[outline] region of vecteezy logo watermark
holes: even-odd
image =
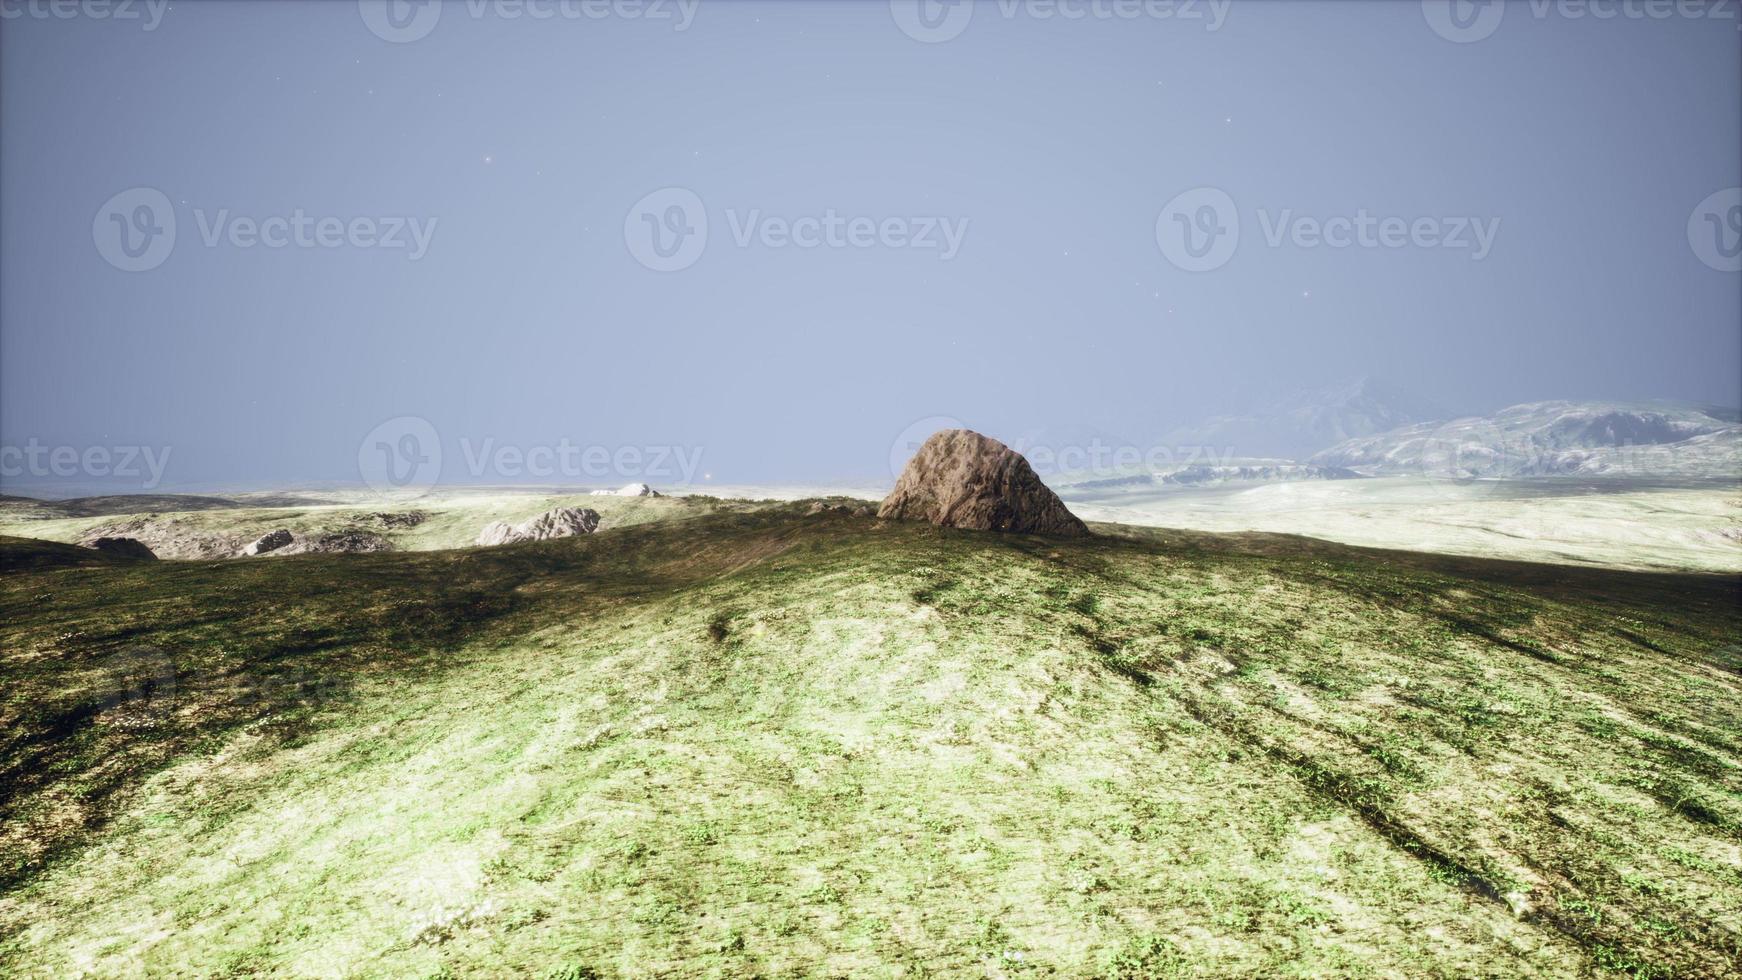
[[[1475,262],[1489,256],[1502,219],[1459,216],[1377,216],[1362,208],[1349,215],[1336,215],[1323,218],[1298,214],[1290,207],[1275,212],[1261,207],[1255,212],[1267,247],[1397,249],[1409,247],[1467,251]],[[1220,189],[1202,186],[1175,196],[1161,210],[1155,223],[1156,241],[1162,253],[1173,265],[1192,273],[1217,269],[1231,260],[1240,240],[1241,218],[1231,197]]]
[[[407,43],[422,39],[434,30],[443,10],[441,0],[358,0],[360,16],[369,30],[383,40],[393,43]]]
[[[1206,32],[1215,32],[1225,21],[1233,0],[997,0],[992,4],[979,4],[982,9],[990,7],[1004,20],[1014,20],[1021,17],[1037,21],[1130,20],[1147,19],[1202,23]],[[955,39],[967,28],[977,6],[972,0],[889,0],[892,17],[900,30],[909,37],[925,43],[939,43]]]
[[[263,218],[233,216],[226,207],[210,215],[197,207],[194,212],[202,242],[207,248],[225,244],[238,248],[309,248],[408,249],[408,261],[418,261],[427,254],[439,217],[423,219],[408,216],[312,217],[299,208],[284,216],[274,215]]]
[[[459,443],[469,476],[474,479],[491,478],[520,479],[524,477],[578,479],[642,479],[670,484],[690,485],[700,467],[703,447],[664,445],[606,447],[601,445],[581,445],[565,438],[552,445],[521,445],[501,444],[491,437],[476,442],[462,436]]]
[[[670,187],[649,193],[630,208],[624,222],[624,238],[631,255],[646,268],[661,272],[678,271],[694,264],[705,250],[708,234],[708,220],[705,208],[699,196],[686,188]]]
[[[1232,257],[1239,240],[1239,215],[1232,199],[1225,191],[1211,187],[1201,187],[1178,194],[1166,204],[1158,215],[1155,228],[1156,240],[1164,256],[1177,267],[1190,272],[1208,271],[1220,267]]]
[[[728,208],[725,213],[735,244],[742,249],[757,244],[769,248],[873,248],[937,250],[941,261],[951,261],[959,252],[971,219],[939,216],[904,216],[877,218],[866,216],[844,217],[831,208],[818,215],[808,215],[792,218],[766,215],[758,208],[742,213]]]
[[[298,705],[313,705],[335,700],[347,694],[352,686],[341,674],[311,672],[300,666],[269,662],[239,662],[216,671],[191,670],[163,649],[149,645],[133,645],[109,654],[97,665],[100,672],[93,687],[94,700],[109,724],[133,728],[155,727],[175,720],[179,707],[197,700],[206,703],[216,699],[234,708],[281,710]]]
[[[1485,39],[1496,31],[1505,13],[1504,0],[1421,0],[1422,15],[1432,30],[1441,37],[1456,43],[1471,43]]]
[[[1527,441],[1483,420],[1457,420],[1440,426],[1412,441],[1405,449],[1414,453],[1414,469],[1428,491],[1441,495],[1466,496],[1475,491],[1491,491],[1500,481],[1526,468],[1532,452]]]
[[[565,480],[634,479],[687,486],[693,482],[702,462],[702,447],[667,445],[584,445],[565,438],[553,444],[526,445],[504,444],[490,436],[477,441],[463,436],[457,441],[467,477],[473,482],[561,479]],[[424,418],[403,416],[383,422],[364,437],[358,448],[359,472],[367,486],[379,493],[416,497],[430,491],[441,477],[444,455],[442,442],[434,426]]]
[[[927,439],[939,431],[966,428],[965,424],[958,419],[948,416],[930,416],[915,421],[902,430],[891,444],[889,452],[889,471],[892,477],[898,478],[910,460]]]
[[[1693,209],[1687,223],[1688,240],[1695,255],[1708,267],[1721,272],[1742,272],[1742,187],[1731,187],[1710,194]]]
[[[93,220],[92,236],[100,255],[115,268],[129,272],[149,271],[162,264],[173,249],[176,238],[176,218],[168,197],[155,188],[137,187],[115,194],[99,208]]]
[[[298,208],[285,215],[273,215],[262,218],[235,215],[226,207],[211,213],[198,207],[192,210],[201,243],[206,247],[330,249],[406,249],[408,261],[418,261],[427,254],[439,219],[397,216],[315,217]],[[156,269],[171,255],[177,240],[177,217],[167,196],[155,188],[141,187],[120,192],[104,203],[93,219],[92,236],[100,255],[115,268],[132,273]]]
[[[973,14],[973,0],[890,0],[891,15],[899,29],[909,37],[924,43],[939,43],[954,39],[965,30]]]
[[[1236,450],[1233,446],[1191,445],[1159,445],[1145,446],[1112,443],[1096,438],[1083,442],[1062,443],[1018,438],[1010,447],[1025,456],[1037,475],[1066,477],[1083,486],[1102,479],[1114,484],[1155,479],[1159,473],[1163,482],[1182,482],[1177,471],[1202,471],[1204,479],[1214,479],[1217,468],[1229,466]]]
[[[170,0],[0,0],[0,20],[16,20],[22,18],[37,20],[64,20],[83,19],[141,23],[144,32],[154,31],[161,22]]]
[[[1409,247],[1469,251],[1472,261],[1481,261],[1491,252],[1501,220],[1498,216],[1486,219],[1467,216],[1377,217],[1360,208],[1351,216],[1334,216],[1323,219],[1295,214],[1291,208],[1274,214],[1262,208],[1257,211],[1267,245],[1273,248],[1280,247],[1285,241],[1299,248],[1327,247],[1340,249],[1348,247],[1398,249]]]
[[[510,21],[524,19],[535,21],[566,20],[601,20],[609,18],[658,22],[672,21],[674,32],[687,31],[699,10],[700,0],[465,0],[464,4],[447,4],[462,9],[473,21],[491,17]],[[383,40],[393,43],[409,43],[426,37],[434,30],[445,6],[438,0],[358,0],[360,16],[370,31]]]
[[[434,486],[440,475],[442,459],[440,439],[433,425],[424,419],[412,416],[401,416],[384,421],[369,432],[358,446],[359,472],[366,485],[376,492],[420,495]]]
[[[1680,19],[1737,21],[1737,29],[1742,29],[1737,0],[1529,0],[1512,6],[1526,8],[1533,20],[1544,21],[1552,17],[1572,21],[1588,19],[1603,21],[1620,19],[1631,21]],[[1491,37],[1500,26],[1508,5],[1504,0],[1421,0],[1423,16],[1432,30],[1441,37],[1456,43],[1472,43]]]
[[[159,486],[168,463],[172,447],[130,446],[89,446],[81,448],[68,445],[48,446],[33,437],[22,446],[10,445],[0,446],[0,475],[9,478],[23,477],[68,479],[77,477],[107,480],[117,479],[129,481],[139,480],[140,489],[151,490]]]
[[[860,249],[874,248],[936,250],[941,261],[950,261],[959,253],[971,219],[936,216],[845,216],[832,208],[794,218],[766,214],[757,207],[742,212],[730,207],[723,212],[734,244],[739,248]],[[645,196],[630,209],[624,224],[625,241],[632,256],[649,269],[664,272],[681,270],[697,262],[707,244],[709,220],[700,196],[684,188],[665,188]]]

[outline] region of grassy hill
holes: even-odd
[[[806,506],[653,503],[660,511],[588,537],[498,548],[192,562],[131,562],[44,541],[0,540],[0,975],[745,976],[1601,975],[1698,978],[1742,971],[1742,651],[1738,579],[1567,568],[1364,550],[1287,537],[1117,530],[1075,543],[808,514]]]

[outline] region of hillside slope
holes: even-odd
[[[1738,590],[1735,577],[1649,575],[1368,551],[1290,538],[1128,530],[1070,543],[809,513],[801,503],[619,527],[586,537],[490,549],[215,562],[91,563],[71,549],[14,539],[0,541],[0,666],[9,680],[0,723],[0,974],[730,975],[1562,975],[1715,976],[1742,968],[1742,752]]]

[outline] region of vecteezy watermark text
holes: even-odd
[[[565,438],[552,445],[532,445],[500,444],[492,437],[476,442],[463,436],[459,441],[468,474],[474,478],[497,476],[513,479],[525,476],[537,478],[565,477],[570,478],[632,478],[673,479],[687,486],[699,469],[703,451],[701,447],[669,446],[626,446],[579,445]]]
[[[1008,448],[1024,456],[1033,470],[1040,476],[1065,476],[1077,481],[1099,479],[1145,479],[1156,474],[1188,467],[1225,467],[1235,456],[1234,446],[1190,445],[1141,445],[1105,441],[1097,437],[1070,442],[1039,438],[1020,437],[1009,443]],[[969,428],[954,416],[928,416],[910,423],[891,441],[888,458],[890,476],[899,478],[909,461],[932,435],[945,430]]]
[[[961,248],[971,222],[968,217],[843,215],[834,208],[795,217],[768,214],[758,207],[742,211],[729,207],[723,212],[732,241],[738,248],[859,249],[886,248],[936,252],[940,261],[954,260]],[[708,242],[710,220],[701,196],[685,188],[672,187],[649,193],[630,208],[624,222],[624,238],[631,255],[646,268],[664,272],[684,269],[698,261]]]
[[[478,440],[464,435],[457,440],[460,461],[467,482],[517,481],[529,478],[540,480],[639,480],[671,486],[692,485],[701,466],[704,447],[675,445],[607,445],[579,443],[565,437],[553,443],[524,444],[504,443],[490,436]],[[453,453],[444,453],[443,440],[433,425],[420,417],[402,416],[381,423],[363,438],[358,447],[358,471],[366,484],[380,493],[426,493],[442,479],[445,459],[454,459]]]
[[[1362,207],[1350,213],[1325,216],[1303,215],[1290,208],[1275,210],[1260,207],[1255,213],[1267,247],[1387,249],[1417,248],[1467,252],[1472,261],[1482,261],[1492,252],[1502,218],[1449,215],[1406,216],[1377,215]],[[1196,272],[1219,268],[1232,258],[1241,240],[1242,216],[1231,196],[1217,187],[1199,187],[1177,195],[1162,207],[1155,224],[1156,241],[1164,256],[1178,268]]]
[[[1032,469],[1041,476],[1068,476],[1076,479],[1117,478],[1142,474],[1164,472],[1190,466],[1226,466],[1234,456],[1236,447],[1201,445],[1162,445],[1144,446],[1108,443],[1095,438],[1081,444],[1056,444],[1018,439],[1010,446],[1028,460]]]
[[[439,218],[431,217],[426,221],[412,216],[311,217],[298,207],[288,215],[267,217],[233,216],[226,207],[211,214],[197,207],[194,212],[202,243],[207,247],[216,247],[222,242],[238,248],[265,247],[275,249],[288,247],[332,249],[347,247],[360,248],[408,249],[408,260],[417,261],[427,253]]]
[[[234,214],[228,207],[210,211],[196,206],[192,211],[201,244],[209,248],[227,246],[242,249],[380,249],[405,251],[409,261],[417,261],[427,255],[440,218],[408,216],[315,216],[298,207],[283,215],[252,216]],[[166,262],[176,245],[178,234],[177,212],[163,191],[140,186],[113,195],[98,210],[92,221],[92,238],[101,257],[115,268],[129,272],[151,271]]]
[[[735,244],[743,249],[755,243],[770,248],[903,248],[938,251],[940,260],[948,261],[957,256],[970,219],[933,216],[875,218],[863,216],[844,218],[831,208],[819,216],[806,215],[791,219],[763,214],[759,208],[741,214],[733,208],[725,211]]]
[[[1491,250],[1501,222],[1499,217],[1428,216],[1413,218],[1394,216],[1376,217],[1363,208],[1351,216],[1316,217],[1296,214],[1287,208],[1275,213],[1261,207],[1257,212],[1266,242],[1271,248],[1280,247],[1285,241],[1299,248],[1329,247],[1334,248],[1438,248],[1469,251],[1474,262],[1484,259]]]
[[[143,31],[152,32],[159,26],[169,5],[169,0],[0,0],[0,20],[66,20],[83,19],[140,24]]]
[[[134,446],[130,445],[77,447],[69,445],[46,445],[33,437],[21,445],[0,445],[0,476],[15,478],[26,476],[38,478],[76,478],[139,480],[140,489],[151,490],[159,486],[168,463],[172,447]]]
[[[1529,0],[1525,3],[1508,3],[1503,0],[1421,0],[1422,14],[1429,27],[1442,38],[1456,43],[1465,44],[1486,40],[1498,30],[1510,9],[1526,11],[1533,20],[1660,21],[1673,19],[1729,21],[1742,31],[1742,4],[1735,0]]]
[[[353,682],[340,671],[315,671],[297,664],[285,664],[277,660],[229,662],[220,667],[199,661],[190,662],[154,645],[131,645],[109,654],[98,663],[99,678],[93,689],[98,708],[130,726],[171,724],[188,717],[180,711],[197,700],[201,705],[220,700],[227,708],[281,711],[294,706],[314,706],[348,696]]]
[[[473,20],[492,18],[508,21],[526,20],[540,22],[618,19],[670,23],[674,32],[684,32],[692,25],[700,6],[700,0],[467,0],[462,4],[444,4],[439,0],[358,0],[359,12],[367,28],[380,39],[393,43],[409,43],[426,37],[436,28],[445,8],[455,9]]]
[[[890,0],[891,15],[898,28],[909,37],[925,43],[940,43],[954,39],[965,31],[977,10],[991,10],[1004,20],[1027,19],[1041,22],[1114,21],[1154,20],[1179,22],[1201,26],[1206,33],[1218,31],[1227,18],[1233,0],[996,0],[992,3],[976,3],[972,0]]]

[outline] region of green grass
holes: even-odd
[[[1655,575],[1377,552],[1288,538],[1109,529],[1083,543],[1000,536],[807,513],[805,505],[656,502],[595,536],[502,548],[203,562],[126,562],[36,541],[1,544],[0,975],[721,976],[1717,976],[1742,970],[1742,679],[1727,645],[1742,623],[1734,577]],[[427,529],[431,541],[461,542],[476,513]]]

